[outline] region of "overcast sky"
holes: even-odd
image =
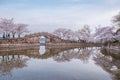
[[[0,18],[14,18],[14,21],[17,23],[24,23],[29,25],[29,30],[32,32],[47,31],[51,32],[56,29],[59,28],[69,28],[73,30],[75,30],[79,29],[82,25],[87,24],[91,26],[93,28],[98,25],[99,25],[105,26],[113,24],[111,22],[113,16],[117,14],[120,10],[120,0],[0,0]]]

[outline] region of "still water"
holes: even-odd
[[[0,80],[120,80],[120,56],[119,52],[110,51],[99,47],[95,47],[77,48],[51,48],[43,46],[41,46],[39,50],[39,48],[27,50],[9,51],[1,51],[0,54]]]

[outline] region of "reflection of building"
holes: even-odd
[[[111,51],[104,49],[102,49],[101,52],[101,54],[97,54],[95,58],[94,56],[94,59],[96,63],[97,64],[101,66],[102,68],[113,76],[113,80],[120,80],[120,54],[111,53]]]
[[[45,46],[40,46],[39,53],[41,54],[45,54],[46,50],[45,51]]]

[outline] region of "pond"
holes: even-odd
[[[113,51],[112,51],[98,47],[93,47],[67,48],[53,48],[42,46],[40,48],[26,50],[10,51],[1,51],[0,54],[0,80],[120,80],[120,54]]]

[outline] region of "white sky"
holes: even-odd
[[[111,21],[114,15],[118,14],[118,13],[120,10],[120,0],[59,0],[34,0],[34,3],[33,0],[0,0],[0,18],[14,18],[14,21],[17,23],[24,23],[29,25],[29,30],[32,32],[46,31],[51,32],[56,29],[59,28],[69,28],[73,30],[76,30],[80,28],[85,24],[86,24],[90,25],[92,29],[98,25],[106,26],[111,25],[112,25],[112,23]]]

